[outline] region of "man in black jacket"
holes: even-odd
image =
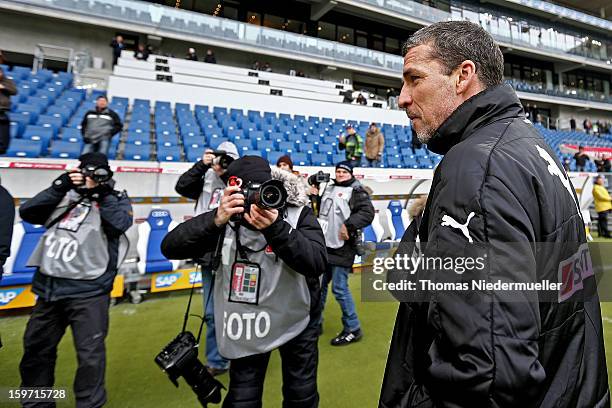
[[[15,212],[15,206],[14,208],[13,198],[10,194],[4,187],[0,185],[0,280],[2,279],[3,267],[10,254],[11,245]]]
[[[368,194],[353,175],[353,167],[349,161],[344,161],[337,164],[335,174],[336,178],[332,184],[327,186],[320,197],[318,189],[314,187],[310,190],[317,201],[315,206],[319,209],[318,218],[324,232],[328,256],[328,264],[323,279],[322,285],[321,308],[325,306],[328,284],[332,282],[332,291],[341,308],[343,329],[336,337],[331,340],[331,345],[336,346],[346,345],[360,340],[363,335],[348,282],[356,254],[356,245],[360,237],[358,231],[372,223],[375,215],[374,209]]]
[[[57,346],[63,336],[67,326],[71,327],[78,358],[78,367],[75,378],[74,389],[77,407],[101,407],[107,402],[104,381],[106,360],[104,343],[108,330],[110,294],[118,266],[127,249],[124,233],[132,224],[132,209],[126,193],[112,190],[111,172],[105,156],[99,152],[80,156],[79,168],[61,175],[52,184],[20,207],[20,217],[31,224],[43,224],[48,227],[28,263],[38,267],[33,279],[32,290],[38,297],[24,335],[24,354],[20,365],[21,387],[40,387],[49,388],[53,386]],[[98,179],[102,171],[106,171],[107,180]],[[37,406],[31,401],[21,401],[26,406]]]
[[[7,77],[6,76],[2,68],[0,68],[0,155],[5,154],[8,149],[10,141],[10,121],[8,116],[11,106],[11,101],[10,97],[17,94],[17,89],[13,80]]]
[[[100,152],[107,155],[111,139],[114,135],[122,130],[123,125],[117,113],[108,108],[108,101],[106,96],[100,95],[96,101],[96,108],[87,112],[84,117],[81,124],[81,131],[85,144],[82,154],[96,152]]]
[[[217,323],[217,341],[221,354],[231,360],[229,389],[223,407],[261,408],[265,375],[271,351],[278,348],[283,362],[283,406],[300,407],[317,407],[319,399],[316,380],[318,360],[317,327],[320,317],[320,277],[327,261],[323,233],[309,207],[305,189],[293,174],[277,169],[272,170],[264,159],[253,156],[246,156],[231,163],[227,171],[230,186],[226,188],[219,207],[182,223],[167,235],[162,243],[162,254],[171,259],[184,259],[200,257],[207,252],[215,252],[215,319]],[[245,212],[245,196],[240,192],[251,183],[263,183],[272,179],[282,181],[288,194],[286,208],[279,210],[267,210],[252,203]],[[239,221],[229,220],[234,215],[241,216]]]
[[[468,22],[453,21],[434,24],[418,31],[407,42],[404,49],[404,81],[399,104],[407,113],[419,138],[433,152],[445,155],[435,172],[429,196],[417,236],[424,254],[430,257],[448,257],[452,260],[487,247],[491,254],[483,269],[468,271],[418,268],[419,276],[441,283],[461,283],[477,280],[531,284],[546,281],[558,283],[560,289],[551,291],[526,291],[466,290],[424,291],[416,299],[410,293],[398,312],[379,403],[380,408],[403,407],[609,407],[609,395],[600,310],[583,223],[574,190],[554,153],[526,118],[522,107],[512,87],[503,84],[503,55],[491,36],[479,26]]]
[[[226,185],[223,176],[232,161],[239,158],[236,146],[230,142],[222,142],[215,151],[208,149],[200,161],[195,163],[193,167],[180,176],[174,189],[181,195],[196,200],[195,215],[199,215],[206,212],[214,210],[218,207]],[[206,367],[210,374],[214,376],[224,373],[229,368],[229,362],[219,354],[216,342],[216,335],[214,317],[214,301],[213,296],[214,280],[212,268],[212,257],[209,252],[203,257],[195,260],[201,267],[204,303],[204,313],[206,324],[206,354],[207,360]]]

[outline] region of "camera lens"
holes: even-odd
[[[280,181],[276,180],[272,180],[265,183],[261,186],[259,197],[259,201],[258,205],[265,208],[275,209],[282,208],[285,204],[287,196],[286,190]]]

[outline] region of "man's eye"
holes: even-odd
[[[421,78],[418,76],[412,76],[410,77],[412,82],[414,82],[419,79]]]

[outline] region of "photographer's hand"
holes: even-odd
[[[274,209],[270,210],[262,209],[255,205],[251,205],[250,214],[245,212],[244,217],[246,221],[258,230],[264,229],[268,227],[274,223],[278,217],[278,210]]]
[[[84,183],[85,185],[85,178],[79,169],[72,169],[68,171],[68,175],[73,185],[78,187],[83,185]]]
[[[346,241],[350,239],[349,234],[347,229],[345,225],[343,223],[340,229],[339,236],[340,239]]]
[[[236,192],[240,191],[239,186],[230,186],[225,189],[219,206],[216,211],[214,222],[218,227],[226,224],[234,214],[239,214],[244,212],[244,195]]]
[[[318,187],[314,186],[310,186],[309,193],[309,195],[314,195],[318,196],[319,195],[319,191]]]
[[[204,154],[202,158],[203,163],[208,166],[210,166],[212,163],[215,157],[213,153],[212,155],[213,150],[209,149],[207,149]]]

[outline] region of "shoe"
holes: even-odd
[[[341,346],[356,342],[360,340],[364,336],[360,328],[355,331],[351,332],[342,331],[338,336],[331,340],[331,346]]]
[[[205,366],[206,369],[211,376],[215,377],[221,375],[225,373],[230,369],[226,368],[218,368],[207,366]]]

